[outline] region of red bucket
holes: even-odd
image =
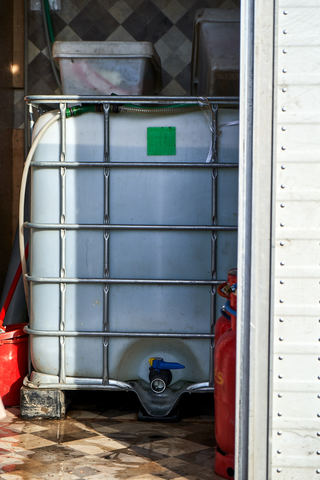
[[[27,373],[28,365],[28,336],[23,330],[25,323],[6,326],[4,332],[0,334],[0,397],[2,397],[3,404],[8,407],[20,404],[20,389],[22,385],[23,379]]]

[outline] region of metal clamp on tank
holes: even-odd
[[[153,392],[159,394],[164,392],[167,386],[171,383],[172,379],[171,369],[182,369],[186,367],[180,363],[172,362],[166,362],[161,358],[153,357],[149,359],[150,368],[149,369],[149,375],[150,385]]]

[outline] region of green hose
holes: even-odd
[[[55,40],[54,34],[53,31],[53,27],[50,12],[49,0],[44,0],[44,4],[46,20],[48,29],[48,32],[51,44],[53,44]]]
[[[178,111],[185,111],[186,109],[193,110],[200,108],[197,104],[184,104],[164,105],[160,106],[156,105],[155,106],[130,104],[122,105],[116,107],[115,113],[125,112],[146,113],[174,113]],[[70,107],[66,109],[66,117],[69,118],[73,116],[78,116],[90,112],[102,112],[102,106],[99,104],[87,104],[83,105],[77,105]]]
[[[73,116],[78,116],[88,112],[96,112],[97,110],[96,105],[76,105],[72,107],[66,109],[66,118],[69,118]]]
[[[43,23],[45,38],[48,50],[49,59],[54,77],[58,87],[62,91],[60,77],[52,55],[52,45],[55,39],[54,36],[51,18],[50,13],[50,8],[48,0],[41,0],[41,7]]]
[[[116,108],[111,112],[118,113],[122,112],[125,113],[152,113],[150,114],[159,113],[174,113],[189,110],[193,111],[199,109],[199,104],[184,104],[162,105],[146,105],[128,104],[116,106],[113,106]],[[83,105],[77,105],[70,107],[66,109],[66,117],[68,118],[81,115],[85,113],[92,112],[102,112],[103,110],[101,104],[87,104]]]

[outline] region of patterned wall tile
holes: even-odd
[[[46,45],[45,37],[43,31],[43,23],[41,14],[36,11],[28,11],[28,39],[41,51]]]
[[[155,43],[169,30],[172,25],[172,23],[151,1],[145,0],[129,17],[123,24],[123,27],[138,41],[142,41],[147,40]]]
[[[29,94],[45,94],[49,91],[50,92],[54,92],[56,85],[55,81],[52,74],[51,67],[50,63],[47,57],[41,52],[40,52],[29,65],[28,68]]]
[[[68,0],[62,2],[61,9],[57,13],[66,23],[70,23],[75,16],[79,14],[82,9],[87,5],[88,1],[89,0]]]
[[[133,12],[133,9],[123,0],[118,0],[109,10],[109,12],[120,24],[126,20]]]
[[[28,62],[31,63],[32,61],[40,52],[39,48],[30,40],[28,42],[27,52],[28,58]]]
[[[183,2],[185,5],[187,10],[191,9],[197,1],[198,0],[183,0]],[[214,1],[214,0],[213,1],[211,7],[212,8],[216,8],[214,4],[213,5]]]
[[[189,63],[176,77],[176,81],[182,86],[185,91],[186,92],[190,92],[191,78],[191,64]]]
[[[59,41],[77,41],[81,40],[81,37],[68,25],[67,25],[58,33],[60,34],[56,35],[55,39]]]
[[[23,128],[24,124],[24,104],[25,106],[24,97],[24,90],[22,89],[14,89],[14,109],[13,128],[19,129],[17,128]]]
[[[162,94],[173,95],[190,93],[190,73],[193,27],[193,22],[196,11],[200,8],[233,8],[239,6],[240,0],[62,0],[60,10],[52,13],[52,20],[55,38],[61,41],[72,41],[76,40],[93,41],[149,41],[153,43],[161,59],[163,87]],[[28,81],[28,93],[51,94],[58,91],[50,69],[43,27],[41,12],[28,10],[28,36],[29,40],[28,49],[29,56]]]
[[[174,25],[162,36],[162,40],[168,45],[172,52],[173,51],[174,51],[182,45],[186,39],[185,35]]]
[[[132,36],[122,25],[119,25],[116,30],[113,31],[107,38],[108,41],[122,41],[124,42],[133,41],[135,40]]]
[[[165,9],[167,7],[171,0],[152,0],[152,3],[158,7],[159,9],[163,11],[163,9]]]
[[[89,41],[102,41],[106,39],[108,35],[114,31],[118,27],[119,23],[108,11],[108,10],[101,5],[101,3],[94,0],[90,0],[80,13],[70,22],[70,26],[82,40]]]
[[[174,23],[176,23],[186,12],[187,8],[183,4],[183,0],[182,0],[181,4],[178,0],[172,0],[163,8],[162,9],[163,13]]]
[[[185,93],[185,91],[183,87],[174,79],[173,79],[166,85],[168,86],[164,87],[161,93],[163,94],[161,95],[169,95],[167,96],[173,95],[171,96],[178,95],[184,95]]]
[[[185,62],[177,55],[173,53],[164,61],[163,66],[163,68],[173,77],[175,77],[182,71],[185,66]]]
[[[185,39],[182,44],[178,47],[177,52],[180,57],[186,60],[188,60],[189,61],[185,63],[189,63],[191,62],[192,52],[192,42],[187,39]]]
[[[143,2],[145,0],[126,0],[126,1],[130,7],[134,10],[138,8]]]
[[[53,29],[55,37],[56,36],[62,31],[67,24],[56,12],[52,12],[51,14]],[[43,31],[43,26],[42,29]]]

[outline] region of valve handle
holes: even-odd
[[[179,363],[175,362],[166,362],[161,358],[157,358],[153,357],[149,359],[149,363],[151,367],[157,370],[166,370],[181,369],[185,368],[185,366]]]

